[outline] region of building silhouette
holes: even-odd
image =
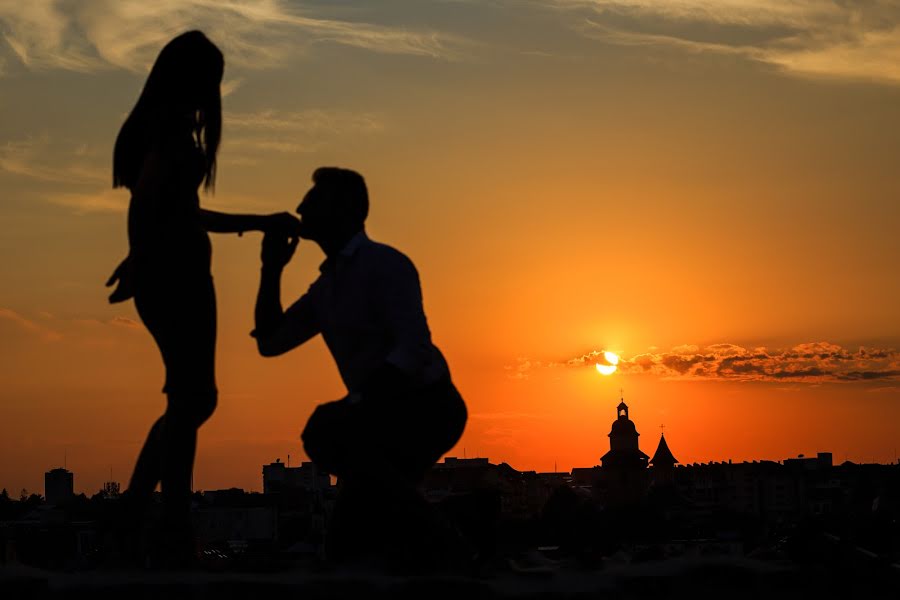
[[[651,483],[655,486],[665,486],[674,484],[675,465],[679,463],[670,450],[663,433],[661,435],[660,440],[656,451],[649,462],[651,469]]]
[[[270,549],[279,539],[279,509],[269,496],[257,493],[247,493],[242,489],[232,488],[228,489],[203,491],[195,501],[193,511],[193,523],[195,534],[201,547],[240,553],[259,548]]]
[[[105,481],[100,491],[101,497],[108,499],[114,499],[119,497],[121,493],[120,486],[119,482],[113,481]]]
[[[634,423],[629,417],[629,408],[622,398],[617,408],[617,418],[612,424],[609,436],[610,450],[601,457],[601,474],[605,504],[612,506],[618,506],[637,503],[645,496],[648,484],[647,469],[649,457],[639,449],[639,434]]]
[[[55,468],[45,473],[44,479],[45,489],[45,499],[48,504],[53,505],[62,505],[70,501],[74,495],[74,474],[64,468]]]
[[[494,464],[487,458],[462,458],[446,456],[443,461],[434,465],[425,475],[423,487],[427,501],[435,503],[444,502],[460,496],[475,495],[488,505],[486,497],[493,496],[496,503],[494,507],[500,515],[510,518],[529,518],[540,512],[549,497],[554,486],[562,484],[559,480],[562,474],[555,473],[545,474],[534,471],[520,471],[506,463]],[[568,485],[568,479],[562,485]]]
[[[331,481],[329,475],[321,470],[312,462],[302,462],[299,467],[289,467],[279,459],[274,462],[263,466],[263,494],[270,494],[293,490],[321,491],[328,490],[331,486]]]

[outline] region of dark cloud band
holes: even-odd
[[[679,346],[667,351],[654,351],[621,358],[617,368],[620,373],[649,375],[671,380],[711,380],[783,382],[787,381],[813,383],[832,382],[900,381],[900,352],[894,349],[860,347],[854,351],[829,342],[803,343],[786,349],[748,348],[733,344],[715,344],[703,347],[688,345]],[[544,362],[521,359],[515,367],[508,367],[511,374],[517,378],[524,378],[536,368],[571,367],[594,367],[596,363],[605,364],[602,351],[594,350],[566,360]]]

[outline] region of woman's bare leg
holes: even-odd
[[[188,394],[170,394],[165,426],[162,430],[162,451],[161,472],[163,511],[163,527],[172,542],[172,553],[187,558],[193,549],[193,542],[190,511],[192,487],[192,476],[197,444],[198,429],[211,415],[216,405],[216,392]]]
[[[195,423],[184,418],[171,418],[175,415],[170,415],[163,430],[163,445],[161,469],[163,512],[164,523],[167,528],[177,531],[190,531],[190,509],[193,465],[196,451],[198,427]]]
[[[128,494],[135,502],[144,504],[148,503],[161,478],[162,460],[163,432],[165,428],[165,414],[152,425],[138,458],[128,487]]]

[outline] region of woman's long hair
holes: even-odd
[[[113,187],[125,187],[131,190],[136,185],[143,162],[156,136],[171,127],[177,127],[181,118],[190,118],[193,132],[205,160],[203,187],[210,191],[214,186],[217,150],[220,141],[222,124],[220,85],[224,68],[224,60],[221,52],[201,31],[189,31],[174,38],[163,48],[153,66],[138,101],[120,130],[115,145],[113,161]]]

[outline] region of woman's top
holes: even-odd
[[[203,282],[210,277],[211,247],[209,236],[201,224],[199,198],[197,190],[204,177],[206,160],[189,131],[183,131],[176,135],[157,135],[146,156],[130,201],[128,220],[128,229],[133,272],[135,279],[135,292],[139,294],[163,286],[180,286]]]

